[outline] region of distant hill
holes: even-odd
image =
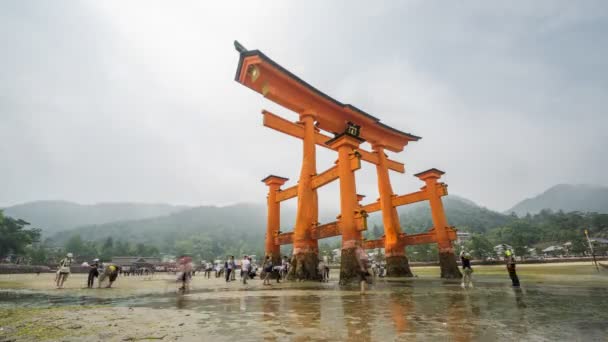
[[[496,212],[480,206],[470,200],[454,195],[443,197],[443,203],[449,225],[454,226],[460,230],[472,232],[485,232],[489,229],[505,225],[513,220],[513,217]],[[412,205],[401,207],[399,211],[401,225],[406,232],[421,232],[426,231],[433,226],[430,209],[428,202],[420,202]]]
[[[185,206],[178,206],[163,204],[121,203],[102,203],[91,205],[83,205],[65,201],[36,201],[4,208],[4,213],[8,216],[23,219],[31,223],[32,227],[42,229],[44,235],[48,236],[60,231],[72,229],[79,226],[94,224],[101,224],[116,221],[134,220],[166,215],[180,211],[189,208]]]
[[[542,209],[561,210],[568,212],[574,211],[589,212],[608,213],[608,187],[604,187],[595,185],[575,185],[561,184],[552,187],[541,194],[532,198],[523,200],[506,212],[509,213],[513,212],[520,216],[524,215],[528,213],[533,214],[540,212]]]

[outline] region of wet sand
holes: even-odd
[[[199,341],[203,340],[216,341],[308,341],[312,340],[351,341],[435,340],[442,341],[518,341],[608,341],[608,272],[597,273],[589,263],[517,265],[523,288],[514,290],[503,266],[477,266],[474,275],[475,288],[462,290],[458,282],[438,280],[438,267],[417,267],[413,269],[418,278],[406,279],[379,278],[365,295],[361,296],[356,288],[339,288],[335,279],[328,283],[304,282],[288,282],[265,287],[258,278],[244,286],[238,280],[228,284],[220,278],[204,279],[201,274],[194,278],[191,291],[185,295],[178,295],[174,275],[158,274],[151,279],[143,277],[119,277],[112,289],[85,289],[86,275],[71,275],[62,291],[53,287],[54,274],[0,275],[0,341],[29,341],[42,340],[65,341]]]

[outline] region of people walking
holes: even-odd
[[[251,263],[248,257],[246,255],[241,262],[241,275],[243,283],[243,284],[247,284],[247,282],[251,268]]]
[[[211,273],[213,269],[213,265],[209,262],[207,262],[205,266],[204,274],[204,278],[205,277],[209,279],[211,275]]]
[[[463,274],[463,278],[462,280],[461,287],[464,288],[468,287],[473,288],[472,277],[473,269],[472,271],[471,262],[470,257],[471,259],[470,253],[462,251],[464,252],[461,252],[461,258]]]
[[[99,276],[99,270],[98,272],[99,264],[99,259],[95,258],[89,266],[90,268],[89,270],[87,284],[87,288],[93,288],[94,283],[94,279]]]
[[[282,262],[281,265],[281,276],[283,279],[287,279],[287,275],[289,271],[290,265],[290,264],[289,260],[287,256],[283,256]]]
[[[226,282],[230,282],[232,279],[231,275],[235,268],[234,256],[230,256],[228,260],[226,261],[224,266],[226,274],[225,278],[226,280]]]
[[[320,260],[317,267],[318,272],[321,276],[321,282],[325,282],[328,280],[326,279],[325,266],[326,266],[323,260],[321,258]]]
[[[110,265],[104,265],[104,269],[100,276],[99,275],[98,288],[102,287],[101,286],[107,277],[109,281],[109,283],[106,287],[106,288],[110,288],[117,278],[120,270],[119,266],[112,264],[108,264]]]
[[[507,249],[505,252],[505,258],[507,269],[507,270],[512,281],[512,286],[515,287],[519,287],[520,285],[519,279],[516,272],[516,263],[515,258],[511,250]]]
[[[192,257],[184,256],[179,259],[179,273],[178,280],[183,285],[178,289],[182,292],[185,292],[189,290],[189,284],[192,278],[193,267],[192,262]]]
[[[368,276],[369,278],[370,274],[368,270],[369,264],[369,258],[365,250],[359,245],[356,250],[356,258],[360,267],[359,271],[360,277],[360,293],[363,294],[366,292],[367,288]]]
[[[271,274],[273,271],[273,265],[270,256],[266,256],[266,258],[263,266],[263,270],[265,274],[264,279],[263,285],[271,285],[270,278]]]
[[[56,284],[58,289],[62,289],[65,281],[66,281],[69,276],[71,271],[70,267],[73,260],[73,254],[71,253],[67,253],[66,257],[62,259],[59,263],[58,272],[57,270]]]

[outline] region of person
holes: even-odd
[[[87,288],[93,288],[94,282],[94,278],[98,277],[99,275],[99,270],[98,272],[99,264],[99,259],[95,258],[89,265],[90,269],[89,270],[87,284]]]
[[[290,264],[289,260],[287,256],[283,256],[281,274],[282,272],[281,277],[284,279],[286,279],[289,271]]]
[[[328,264],[326,264],[324,268],[324,276],[327,282],[329,282],[330,276],[330,269]]]
[[[185,292],[189,289],[189,283],[192,277],[193,266],[191,257],[184,256],[179,259],[179,271],[178,280],[183,284],[179,289],[180,291]]]
[[[356,251],[356,258],[359,266],[360,284],[360,290],[361,294],[365,294],[368,280],[367,277],[370,275],[368,270],[369,260],[368,256],[365,250],[361,246],[357,246]]]
[[[243,283],[243,284],[247,284],[247,282],[251,268],[251,263],[248,257],[246,256],[245,255],[243,259],[241,262],[241,275]]]
[[[252,258],[250,257],[248,257],[248,259],[250,266],[249,275],[250,279],[254,279],[257,273],[257,265],[254,264]]]
[[[323,260],[321,258],[318,264],[317,271],[318,269],[319,274],[321,274],[321,282],[326,282],[325,273],[325,264]]]
[[[120,267],[116,265],[112,264],[107,264],[109,265],[103,265],[105,266],[103,272],[99,277],[98,284],[98,288],[101,288],[102,283],[104,282],[107,277],[109,280],[109,284],[105,287],[110,289],[112,285],[117,278],[120,270]]]
[[[516,272],[516,265],[515,258],[511,250],[507,249],[505,252],[505,258],[507,269],[507,270],[512,281],[512,286],[515,287],[519,287],[520,283]]]
[[[57,288],[62,290],[64,282],[66,281],[70,274],[71,269],[70,271],[71,264],[73,260],[73,254],[71,253],[67,253],[66,257],[61,260],[60,261],[57,273],[56,282]]]
[[[237,264],[234,258],[236,257],[232,256],[231,257],[232,261],[233,259],[233,267],[230,278],[231,281],[235,281],[236,279],[236,274]]]
[[[270,280],[270,276],[273,271],[273,265],[270,256],[266,256],[266,258],[263,266],[263,270],[265,273],[263,285],[271,285]]]
[[[211,272],[213,269],[213,265],[209,262],[207,262],[205,266],[204,275],[206,277],[209,279],[211,274]]]
[[[230,282],[232,280],[231,278],[231,274],[235,266],[234,260],[234,256],[230,256],[230,258],[226,261],[224,266],[226,274],[225,278],[226,280],[226,282]]]
[[[462,280],[461,287],[464,288],[468,287],[473,288],[472,277],[473,269],[472,271],[471,262],[471,257],[469,253],[467,252],[462,251],[461,254],[462,269],[464,275]]]
[[[242,279],[247,273],[246,271],[245,273],[245,268],[243,266],[246,261],[248,261],[248,256],[246,255],[244,255],[242,261],[241,259],[240,276]]]

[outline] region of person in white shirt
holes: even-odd
[[[247,256],[245,256],[241,262],[241,275],[243,280],[243,284],[247,284],[247,279],[249,278],[249,274],[251,267],[251,263]]]

